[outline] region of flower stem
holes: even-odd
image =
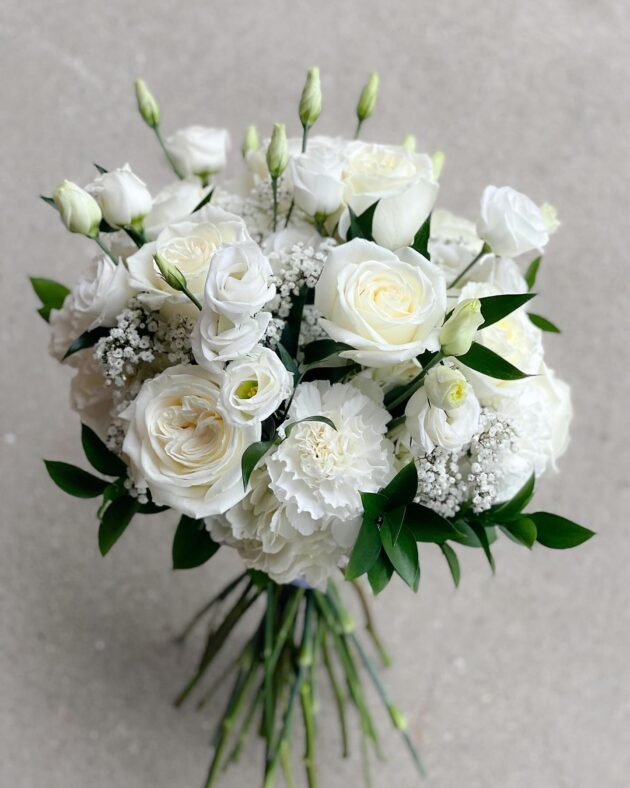
[[[270,665],[273,648],[274,622],[276,601],[276,586],[271,582],[267,588],[267,605],[265,613],[264,626],[264,704],[263,708],[264,720],[264,735],[266,747],[266,762],[270,757],[270,748],[273,737],[274,719],[273,670]]]
[[[274,233],[277,229],[278,199],[278,177],[271,177],[272,190],[273,202],[273,206],[272,227]]]
[[[461,280],[484,255],[491,251],[490,247],[484,243],[481,250],[477,255],[457,276],[448,286],[448,289],[451,289],[457,285]]]
[[[345,709],[346,703],[346,699],[343,691],[336,677],[327,642],[327,634],[325,631],[322,643],[322,658],[334,695],[340,724],[342,744],[342,757],[347,758],[349,754],[348,735]]]
[[[445,357],[441,351],[437,351],[418,375],[406,386],[402,392],[391,401],[386,400],[386,407],[390,412],[407,400],[422,386],[425,377],[429,370]]]
[[[179,635],[175,639],[177,643],[182,643],[201,619],[218,603],[222,601],[241,583],[243,579],[247,577],[247,572],[244,572],[229,583],[205,605],[197,612]]]
[[[355,131],[354,138],[355,140],[359,139],[360,134],[363,123],[363,121],[359,119],[357,123],[356,129]]]
[[[168,150],[166,146],[162,136],[158,125],[152,127],[153,128],[159,143],[169,163],[175,174],[179,179],[183,179],[183,175],[179,171],[172,156]]]
[[[181,285],[181,290],[200,311],[204,308],[200,302],[193,293],[189,290],[187,286]]]
[[[391,666],[391,658],[386,650],[382,641],[376,630],[370,606],[361,584],[358,580],[353,580],[352,585],[358,597],[365,619],[365,628],[371,639],[375,647],[384,666],[387,667]]]
[[[93,239],[104,253],[108,256],[111,261],[116,265],[118,264],[118,261],[109,248],[102,242],[101,238],[97,234]]]

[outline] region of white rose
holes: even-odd
[[[191,315],[197,314],[197,309],[183,293],[173,290],[165,281],[158,269],[154,259],[157,253],[166,264],[178,267],[186,278],[189,290],[201,301],[211,261],[215,253],[225,244],[241,243],[250,240],[245,224],[240,217],[213,206],[207,206],[195,215],[195,219],[169,226],[160,232],[156,240],[143,245],[127,262],[132,285],[142,291],[138,298],[154,310],[166,306],[173,310]]]
[[[275,287],[269,283],[272,275],[272,270],[269,262],[255,241],[223,247],[214,255],[212,265],[209,269],[205,286],[205,306],[236,323],[255,314],[275,295]]]
[[[435,209],[431,216],[430,237],[428,248],[430,259],[443,270],[448,282],[454,280],[459,274],[478,254],[482,248],[483,242],[477,234],[475,224],[467,219],[455,215],[448,211],[441,209]]]
[[[427,455],[437,447],[453,452],[457,452],[470,442],[474,434],[478,432],[481,407],[471,385],[467,383],[463,375],[447,367],[441,366],[431,371],[427,377],[428,384],[414,393],[408,402],[405,411],[405,424],[413,440]]]
[[[355,350],[343,351],[340,355],[367,366],[387,366],[411,359],[424,351],[438,349],[437,330],[443,320],[446,307],[446,283],[440,270],[421,255],[410,248],[401,249],[394,253],[366,240],[355,239],[330,251],[315,290],[315,305],[324,316],[320,324],[332,339],[351,345]]]
[[[92,261],[86,275],[77,282],[59,310],[51,310],[50,325],[51,333],[49,347],[51,355],[61,361],[65,353],[74,340],[86,331],[101,326],[114,326],[118,314],[124,309],[135,294],[135,290],[131,287],[128,273],[123,264],[116,265],[104,254]],[[73,354],[68,360],[69,365],[76,365],[77,360]]]
[[[253,317],[246,318],[236,324],[225,317],[204,306],[193,331],[191,339],[193,354],[198,364],[209,369],[214,369],[225,362],[230,361],[250,352],[262,338],[272,317],[270,312],[260,312]]]
[[[195,125],[177,131],[165,141],[166,147],[173,160],[178,173],[182,176],[196,175],[205,180],[210,175],[224,169],[227,161],[227,154],[230,147],[230,138],[227,130],[211,128]]]
[[[509,187],[501,187],[487,186],[483,193],[481,203],[480,218],[477,225],[478,234],[491,248],[497,256],[514,257],[535,249],[541,251],[549,240],[549,231],[539,207],[527,196]]]
[[[70,400],[71,408],[79,414],[81,421],[93,430],[103,441],[107,440],[108,429],[112,421],[112,411],[114,406],[111,386],[107,386],[101,366],[95,357],[93,352],[83,353],[73,355],[77,362],[77,371],[71,382],[70,389]]]
[[[224,513],[244,496],[240,459],[245,449],[260,438],[260,424],[237,428],[227,423],[217,410],[222,375],[195,366],[179,365],[167,369],[156,377],[145,382],[133,403],[120,416],[129,423],[122,450],[130,462],[134,478],[147,484],[156,503],[169,506],[196,519]]]
[[[246,425],[256,421],[261,422],[275,412],[282,402],[290,396],[293,390],[293,377],[284,366],[275,351],[259,345],[246,355],[230,363],[226,368],[219,401],[219,408],[226,420],[235,425]]]
[[[346,151],[346,162],[343,177],[347,192],[346,202],[358,216],[373,204],[379,201],[373,217],[372,232],[374,240],[380,245],[392,250],[411,244],[417,231],[430,214],[436,199],[439,186],[434,175],[432,160],[428,155],[413,153],[402,147],[354,142],[349,145]],[[349,223],[349,214],[345,212],[340,222],[340,233],[345,237]]]
[[[319,137],[315,137],[309,140],[307,152],[293,157],[291,161],[291,172],[295,204],[310,216],[327,217],[337,212],[343,201],[345,185],[342,179],[345,143],[341,140]]]
[[[146,237],[150,240],[154,240],[165,227],[182,221],[189,217],[197,206],[208,193],[209,187],[204,188],[197,177],[191,177],[183,180],[179,180],[160,191],[153,200],[153,207],[144,222],[144,229]]]
[[[101,209],[105,221],[112,227],[125,227],[141,223],[146,215],[151,211],[152,203],[152,198],[144,182],[137,177],[132,171],[128,163],[121,168],[102,174],[86,187],[86,191],[95,198]]]

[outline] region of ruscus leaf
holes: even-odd
[[[86,425],[82,424],[81,438],[82,444],[86,457],[92,466],[99,472],[112,477],[118,477],[126,475],[127,471],[127,466],[120,458],[110,450],[96,434],[93,430]]]
[[[65,353],[62,360],[64,360],[75,353],[86,348],[92,347],[97,343],[99,339],[109,334],[110,328],[100,326],[93,329],[86,331],[74,340]]]
[[[250,477],[256,466],[261,459],[274,444],[273,440],[255,442],[247,447],[242,456],[241,465],[244,489],[247,489]]]
[[[542,257],[538,255],[529,265],[527,270],[525,274],[525,280],[530,291],[533,288],[535,284],[539,268],[542,261]]]
[[[107,554],[122,535],[132,520],[139,506],[138,500],[129,496],[125,496],[113,500],[105,510],[102,517],[98,534],[98,538],[99,550],[103,556]]]
[[[448,544],[444,543],[439,545],[442,552],[447,562],[455,586],[458,587],[460,582],[461,572],[459,561],[456,553]]]
[[[176,529],[173,541],[172,552],[173,568],[177,570],[196,568],[207,562],[218,550],[220,545],[213,541],[203,519],[194,519],[183,514]]]
[[[109,482],[99,478],[80,468],[65,462],[44,460],[49,476],[56,485],[65,492],[76,497],[89,499],[100,496],[108,486]]]
[[[69,289],[56,281],[44,278],[35,277],[31,277],[30,281],[35,293],[40,300],[42,305],[38,311],[41,316],[48,322],[50,315],[51,309],[61,309],[66,296],[70,293]]]
[[[355,579],[367,572],[372,568],[379,557],[381,550],[381,539],[379,534],[379,530],[374,517],[366,513],[363,518],[363,520],[345,572],[345,579],[350,580]]]
[[[458,357],[459,362],[472,369],[497,379],[510,381],[523,379],[531,376],[519,369],[488,348],[474,341],[469,351],[465,354]]]
[[[484,323],[480,327],[481,330],[499,321],[513,312],[535,297],[536,294],[530,292],[522,294],[509,294],[488,296],[480,298],[481,308],[481,313],[484,319]]]
[[[548,512],[538,512],[536,513],[526,513],[526,517],[533,521],[537,530],[537,541],[548,548],[559,549],[568,549],[579,545],[593,537],[596,533],[566,518]]]
[[[561,330],[552,322],[546,318],[540,315],[529,312],[528,316],[531,322],[542,331],[552,333],[561,333]]]
[[[417,493],[418,485],[418,480],[417,469],[414,462],[410,462],[400,470],[394,478],[381,492],[392,503],[392,508],[412,502]]]
[[[391,563],[385,554],[381,552],[377,560],[368,572],[368,580],[374,594],[377,595],[387,586],[393,574],[394,569]]]

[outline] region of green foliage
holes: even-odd
[[[44,278],[31,277],[30,281],[34,291],[42,305],[38,310],[38,312],[44,320],[49,321],[50,313],[52,309],[61,309],[66,296],[70,293],[69,289],[56,281]]]
[[[294,381],[294,385],[297,385],[300,375],[298,365],[296,361],[287,351],[281,343],[276,346],[276,352],[286,369],[293,375]]]
[[[309,288],[303,285],[298,294],[293,296],[291,309],[286,321],[280,340],[280,342],[290,356],[295,358],[297,353],[303,313],[308,298]]]
[[[387,586],[394,572],[394,568],[384,552],[381,552],[376,561],[367,572],[368,580],[374,594],[377,595]],[[379,547],[380,545],[380,536],[379,538]]]
[[[531,549],[537,538],[537,528],[531,518],[523,516],[519,516],[510,522],[499,526],[502,531],[510,538],[514,541]]]
[[[90,463],[98,472],[111,477],[121,477],[126,475],[127,469],[125,463],[104,444],[94,431],[90,429],[87,425],[82,424],[81,440],[85,455]]]
[[[416,251],[425,257],[425,258],[430,260],[428,246],[430,238],[431,222],[431,213],[422,225],[417,231],[411,246]]]
[[[481,307],[481,311],[484,321],[479,330],[481,330],[499,321],[516,310],[535,297],[535,293],[526,293],[524,294],[511,294],[488,296],[480,298]]]
[[[461,535],[453,523],[435,511],[420,504],[411,502],[406,506],[405,525],[412,533],[417,542],[426,542],[443,543],[448,539],[453,539]]]
[[[262,458],[271,448],[275,444],[275,440],[266,440],[253,443],[247,447],[242,456],[241,465],[244,489],[246,490],[252,473],[258,463]]]
[[[554,514],[545,512],[537,512],[526,515],[534,524],[537,530],[537,541],[548,548],[559,549],[566,549],[578,546],[594,536],[594,532],[570,520]]]
[[[412,502],[417,493],[418,483],[417,469],[414,462],[411,462],[402,468],[390,483],[382,490],[382,494],[390,503],[390,508],[395,508]]]
[[[350,222],[346,238],[347,242],[356,238],[361,238],[366,240],[373,241],[373,221],[374,213],[379,202],[377,201],[367,208],[362,214],[358,215],[348,206],[350,218]]]
[[[180,520],[175,533],[172,548],[173,569],[190,569],[200,566],[209,560],[218,550],[220,545],[213,541],[203,519],[193,519],[183,514]]]
[[[491,507],[488,511],[482,514],[484,519],[499,523],[508,522],[517,518],[532,499],[534,492],[536,478],[533,473],[525,483],[509,501]]]
[[[192,212],[193,214],[197,212],[210,203],[214,193],[214,187],[208,193],[197,205]]]
[[[109,334],[110,330],[109,328],[99,326],[93,329],[86,331],[74,340],[65,353],[62,360],[66,359],[70,356],[79,351],[86,348],[92,347],[97,343],[99,339]]]
[[[359,577],[366,572],[370,572],[379,558],[381,551],[381,540],[377,520],[380,515],[366,512],[364,516],[354,548],[345,572],[346,579],[351,580]]]
[[[455,586],[458,588],[461,576],[461,571],[459,562],[456,552],[446,543],[439,544],[439,546],[447,562]]]
[[[343,351],[353,349],[349,345],[329,339],[319,339],[305,345],[303,349],[304,353],[304,363],[308,365],[320,362]]]
[[[102,555],[105,556],[126,530],[137,511],[139,507],[137,499],[127,495],[117,498],[110,503],[104,511],[102,516],[98,534],[98,539],[99,549]]]
[[[552,322],[546,318],[540,315],[529,312],[528,316],[531,322],[540,329],[545,332],[554,333],[561,333],[561,330]]]
[[[385,523],[380,531],[382,544],[386,554],[396,572],[407,585],[416,591],[418,587],[420,578],[420,570],[418,550],[415,538],[409,529],[403,525],[395,542],[391,526]]]
[[[80,498],[95,498],[102,494],[109,483],[76,466],[64,462],[44,460],[47,471],[53,482],[61,489],[68,494]]]
[[[318,415],[314,416],[311,416],[292,422],[285,426],[285,436],[288,438],[295,427],[304,422],[322,422],[336,431],[337,429],[332,420],[326,417]]]
[[[529,265],[527,270],[525,274],[525,278],[529,291],[533,288],[535,284],[539,268],[542,261],[542,257],[538,255]]]
[[[523,379],[529,376],[504,359],[493,351],[478,343],[473,342],[469,351],[465,354],[458,357],[459,362],[472,369],[497,379],[510,381]]]

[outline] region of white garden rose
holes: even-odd
[[[343,140],[323,137],[313,137],[309,142],[307,152],[293,156],[291,163],[291,171],[294,198],[297,206],[310,216],[316,216],[321,220],[337,212],[342,204],[346,187],[342,179],[344,164],[344,151],[346,144]]]
[[[260,424],[238,427],[228,424],[217,410],[223,375],[196,366],[178,365],[167,369],[156,377],[144,382],[137,397],[121,416],[128,424],[122,452],[129,460],[134,480],[148,486],[156,504],[169,506],[191,517],[199,519],[224,513],[244,496],[240,459],[245,449],[260,438]]]
[[[226,362],[236,359],[249,352],[254,348],[264,335],[272,316],[270,312],[259,312],[255,316],[244,319],[238,323],[234,323],[227,318],[209,308],[205,305],[193,330],[191,339],[193,354],[198,364],[209,369],[214,369]]]
[[[497,412],[510,423],[515,433],[512,449],[501,454],[497,459],[502,471],[497,502],[509,500],[522,486],[533,473],[539,478],[547,469],[557,471],[557,461],[565,451],[569,442],[569,429],[573,414],[570,388],[568,384],[556,377],[553,371],[543,363],[538,374],[524,381],[518,397],[503,398],[497,402]]]
[[[335,517],[344,521],[361,515],[362,505],[359,491],[374,492],[382,488],[394,474],[392,447],[385,435],[390,416],[384,408],[350,384],[331,384],[325,381],[302,383],[297,387],[287,420],[290,424],[314,416],[324,416],[331,420],[336,429],[323,422],[310,421],[297,424],[286,439],[266,458],[273,492],[287,507],[287,515],[297,530],[309,534],[320,518]],[[311,518],[302,517],[306,511]]]
[[[139,299],[155,310],[165,306],[173,311],[193,315],[198,311],[184,293],[171,289],[160,273],[154,259],[157,254],[165,264],[177,267],[186,277],[188,288],[198,299],[202,300],[210,263],[215,253],[225,245],[242,243],[250,240],[245,224],[240,217],[213,206],[207,206],[196,214],[194,219],[169,226],[160,232],[156,240],[143,245],[127,262],[131,284],[141,292]]]
[[[480,252],[483,244],[477,233],[473,222],[442,209],[432,211],[428,249],[431,261],[442,269],[448,282],[453,281],[461,272]]]
[[[112,387],[107,385],[101,366],[94,354],[93,350],[77,353],[72,357],[76,362],[77,371],[72,379],[70,387],[70,404],[72,409],[79,414],[81,421],[93,430],[103,441],[107,440],[108,429],[112,421],[112,413],[114,405]]]
[[[549,239],[549,230],[539,207],[527,196],[509,187],[487,186],[483,193],[481,203],[480,218],[477,225],[478,234],[490,247],[497,256],[514,257],[535,249],[542,251]]]
[[[457,452],[467,445],[478,431],[481,408],[473,389],[461,373],[443,365],[429,371],[424,386],[414,393],[408,402],[405,411],[405,425],[413,440],[425,453],[429,454],[437,447],[453,452]]]
[[[437,329],[442,323],[446,308],[446,283],[441,271],[420,254],[408,247],[392,253],[374,243],[358,239],[331,249],[315,291],[315,305],[323,315],[321,325],[332,339],[350,345],[354,350],[343,351],[340,355],[367,366],[390,366],[413,358],[426,350],[438,350]]]
[[[197,206],[209,192],[209,187],[204,188],[197,177],[189,177],[183,180],[179,180],[163,189],[154,197],[152,209],[145,219],[144,224],[145,236],[150,240],[154,240],[165,227],[182,221],[189,217]]]
[[[270,282],[272,271],[270,263],[256,243],[251,241],[224,247],[216,252],[207,276],[204,293],[206,306],[213,311],[218,313],[237,323],[253,315],[275,296],[275,288]]]
[[[102,174],[89,184],[86,189],[96,200],[100,207],[105,220],[111,227],[125,227],[140,224],[151,210],[152,206],[152,200],[151,195],[144,182],[135,175],[127,162],[123,167]]]
[[[230,138],[227,130],[194,125],[177,131],[165,140],[166,147],[174,163],[178,173],[182,176],[196,175],[205,180],[211,175],[220,171],[225,167],[230,146]]]
[[[432,159],[428,155],[413,153],[401,146],[379,145],[357,141],[350,144],[345,152],[346,160],[343,177],[346,188],[346,202],[358,216],[378,200],[378,205],[374,213],[372,227],[373,239],[380,245],[392,250],[411,244],[417,231],[428,217],[434,205],[439,187],[434,175]],[[340,222],[340,232],[345,238],[350,217],[346,211]]]
[[[86,331],[101,326],[114,326],[118,314],[125,308],[136,292],[131,286],[127,269],[121,264],[115,265],[109,257],[104,255],[93,259],[85,275],[77,282],[59,310],[52,309],[49,322],[51,331],[49,349],[52,356],[61,361],[72,342]],[[74,354],[68,358],[68,363],[74,367],[78,362]]]
[[[275,412],[282,402],[290,396],[293,390],[293,378],[274,351],[258,344],[251,352],[231,362],[226,368],[219,400],[219,410],[228,422],[237,425],[245,425],[255,422],[261,422]]]

